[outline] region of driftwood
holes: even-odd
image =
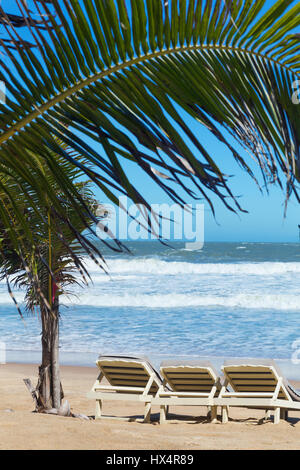
[[[48,409],[45,408],[40,406],[38,400],[37,391],[33,386],[30,379],[26,378],[28,379],[23,379],[23,380],[33,399],[35,404],[35,412],[47,414],[57,415],[60,416],[73,417],[86,420],[90,420],[91,419],[87,416],[82,414],[75,414],[71,412],[70,404],[67,400],[63,403],[61,405],[58,409],[54,408]]]
[[[36,393],[36,389],[33,386],[30,379],[23,379],[24,382],[32,397],[35,403],[36,409],[37,411],[39,407],[38,402],[38,398]]]

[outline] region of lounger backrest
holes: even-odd
[[[142,393],[146,386],[150,378],[151,374],[155,375],[153,383],[149,391],[149,395],[155,395],[161,383],[160,377],[150,364],[146,359],[116,356],[100,356],[97,361],[97,365],[111,386],[120,387],[138,387],[142,390],[131,393]]]
[[[160,371],[162,376],[172,391],[183,392],[193,392],[210,393],[211,389],[216,383],[218,378],[216,372],[211,364],[207,362],[204,363],[195,361],[195,363],[191,362],[186,363],[182,362],[164,361],[161,365]]]
[[[225,364],[222,368],[225,376],[228,380],[234,392],[239,392],[274,393],[279,380],[279,376],[275,366],[270,363],[270,365],[264,364],[250,364],[245,362],[245,364]],[[284,384],[281,388],[277,398],[282,399],[289,399]]]

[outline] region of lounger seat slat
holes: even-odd
[[[124,364],[120,363],[114,365],[110,364],[101,364],[101,367],[104,369],[113,369],[111,370],[118,369],[126,370],[128,369],[132,369],[144,371],[146,370],[143,367],[130,363],[125,366]]]
[[[179,380],[184,381],[192,381],[202,383],[204,382],[209,383],[214,383],[212,379],[209,377],[204,377],[202,378],[190,376],[179,376],[173,377],[169,375],[168,376],[168,380],[175,382]]]
[[[123,377],[117,376],[111,376],[110,379],[112,381],[146,381],[146,383],[149,379],[149,377],[139,376],[127,376],[129,377],[121,376]]]
[[[129,371],[123,372],[122,371],[118,372],[117,371],[111,372],[104,369],[106,373],[110,373],[108,374],[113,377],[116,376],[125,377],[129,376],[142,377],[148,377],[148,375],[146,375],[144,371],[142,372]]]
[[[145,370],[141,368],[129,367],[123,368],[119,367],[103,366],[102,369],[106,371],[108,373],[128,373],[133,372],[137,374],[144,374],[145,372]]]
[[[213,381],[212,377],[208,375],[204,375],[200,376],[195,374],[178,374],[174,375],[167,372],[165,372],[165,375],[168,375],[168,378],[173,380],[174,379],[181,379],[186,380],[191,379],[195,379],[200,381],[207,380]]]
[[[273,375],[272,370],[270,370],[270,368],[266,366],[256,366],[258,367],[245,365],[243,366],[226,366],[226,370],[229,372],[236,373],[249,373],[249,374],[253,373],[257,374],[262,373],[267,373]]]
[[[192,384],[178,384],[176,385],[171,388],[175,391],[181,389],[186,389],[186,390],[190,389],[202,391],[203,390],[211,390],[212,386]]]
[[[231,378],[233,380],[242,379],[247,380],[264,380],[262,379],[269,380],[277,380],[269,374],[263,374],[259,375],[255,374],[251,375],[247,374],[238,374],[236,375],[229,373],[226,375]]]
[[[202,378],[206,377],[210,377],[210,375],[206,372],[201,372],[185,371],[187,372],[179,371],[175,371],[177,372],[171,371],[166,371],[168,370],[164,371],[171,377],[184,376],[192,376]]]
[[[135,384],[139,386],[145,386],[148,381],[146,380],[111,380],[111,383],[114,385],[125,385],[127,384],[131,386],[135,386]]]
[[[177,388],[181,387],[191,387],[200,389],[203,388],[211,390],[212,386],[212,385],[207,384],[203,384],[185,383],[182,383],[178,384],[172,384],[173,386]]]
[[[199,378],[190,378],[192,377],[184,378],[171,378],[169,377],[170,382],[175,383],[194,383],[205,384],[210,385],[214,383],[211,379],[207,379],[199,380]]]
[[[247,375],[251,376],[255,375],[260,376],[264,375],[271,376],[273,375],[272,372],[268,371],[247,371],[249,370],[244,371],[240,370],[236,371],[228,369],[227,374],[235,376],[240,374],[241,375]]]
[[[276,385],[276,382],[267,382],[266,380],[262,380],[261,383],[257,382],[242,382],[234,380],[234,381],[231,382],[233,383],[238,387],[270,387],[275,389]]]
[[[277,383],[275,379],[272,377],[232,377],[231,374],[228,374],[232,381],[237,382],[247,382],[251,383],[256,382],[263,382],[261,381],[272,383],[272,382],[276,384]]]
[[[179,384],[175,386],[174,385],[173,390],[177,391],[175,390],[183,389],[183,388],[188,390],[189,389],[197,390],[201,391],[204,390],[208,390],[210,391],[212,387],[211,386],[207,386],[191,384]]]

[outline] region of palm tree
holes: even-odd
[[[245,155],[240,153],[239,148],[245,149],[256,162],[266,183],[286,184],[286,201],[293,192],[299,201],[296,184],[300,177],[299,156],[300,148],[299,107],[293,104],[294,85],[300,74],[299,45],[300,4],[291,0],[278,0],[270,9],[265,9],[265,0],[92,0],[15,0],[19,10],[19,19],[0,11],[0,20],[4,25],[6,37],[0,37],[0,45],[4,54],[0,56],[0,79],[6,83],[8,94],[5,104],[0,105],[0,170],[3,175],[17,178],[27,204],[31,203],[32,191],[38,200],[33,212],[43,221],[46,213],[50,214],[46,225],[54,230],[56,220],[68,220],[67,210],[61,199],[72,202],[82,220],[96,219],[65,172],[60,170],[62,161],[68,161],[85,173],[114,204],[120,193],[151,210],[148,202],[123,166],[129,161],[134,163],[174,201],[183,205],[185,197],[204,198],[214,211],[211,195],[216,195],[230,211],[243,210],[231,190],[228,178],[223,172],[221,158],[209,153],[201,139],[201,127],[206,128],[230,150],[233,157],[252,178],[256,178]],[[4,177],[0,181],[0,217],[6,234],[16,251],[20,253],[20,236],[16,236],[16,226],[36,249],[39,259],[44,259],[25,213],[14,201],[14,193]],[[35,267],[34,262],[28,266],[26,257],[21,256],[22,265],[33,276]],[[191,129],[188,121],[192,117],[199,123],[198,131]],[[51,176],[56,186],[55,192],[48,184],[46,174]],[[87,243],[76,231],[74,237],[81,243]],[[73,153],[83,155],[85,163],[73,157]],[[14,206],[14,226],[10,222],[10,214]]]
[[[81,277],[77,274],[82,262],[83,254],[90,254],[90,249],[83,250],[83,246],[77,241],[78,236],[86,227],[86,223],[79,215],[72,202],[68,200],[64,194],[60,194],[60,189],[50,172],[45,171],[45,177],[53,189],[57,191],[57,196],[66,210],[67,218],[62,221],[55,209],[39,205],[39,196],[31,190],[31,206],[25,197],[17,175],[6,176],[0,173],[0,179],[14,196],[14,206],[3,190],[0,196],[10,214],[10,222],[18,241],[18,249],[16,249],[4,224],[0,223],[0,277],[6,279],[12,295],[11,283],[25,290],[26,311],[37,313],[41,321],[42,329],[42,363],[39,369],[39,380],[36,388],[37,394],[37,410],[43,410],[53,408],[59,409],[63,395],[59,371],[59,299],[62,294],[70,294],[69,287],[75,284],[88,284],[88,273],[81,271]],[[91,212],[96,213],[98,205],[92,195],[89,181],[82,182],[82,172],[71,163],[53,155],[53,159],[60,165],[61,170],[67,174]],[[26,236],[25,232],[15,216],[15,206],[22,211],[33,233],[34,245]],[[53,219],[51,224],[48,219]],[[92,225],[92,219],[88,219]]]

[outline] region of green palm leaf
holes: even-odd
[[[44,171],[44,178],[47,183],[56,193],[61,206],[65,209],[65,217],[52,206],[46,204],[41,199],[38,191],[34,191],[18,174],[14,173],[5,176],[0,173],[0,189],[1,209],[3,214],[0,225],[0,277],[7,279],[13,275],[18,286],[26,287],[27,293],[27,308],[31,310],[45,301],[49,309],[48,283],[49,279],[59,285],[59,294],[66,293],[66,287],[75,282],[83,282],[87,284],[89,275],[83,261],[83,255],[87,254],[94,258],[100,254],[85,236],[80,235],[87,227],[87,219],[91,227],[93,223],[92,218],[83,218],[81,212],[74,207],[73,194],[68,198],[66,191],[60,193],[60,180],[50,171]],[[93,197],[90,186],[90,181],[82,182],[78,181],[85,175],[78,168],[64,158],[59,158],[53,153],[52,158],[59,165],[61,174],[65,174],[73,181],[74,187],[81,198],[80,202],[93,214],[97,213],[98,205]],[[76,278],[72,275],[73,271],[79,271],[82,277]],[[76,155],[72,156],[78,160],[82,159]],[[33,173],[31,185],[35,182]],[[101,268],[105,269],[104,259]],[[51,249],[52,257],[48,256]],[[10,216],[6,221],[6,214]],[[22,223],[25,218],[26,224]],[[47,282],[43,281],[44,276]]]
[[[30,9],[20,0],[20,15],[26,17],[30,33],[25,39],[36,45],[35,49],[19,46],[20,38],[12,24],[11,35],[15,42],[16,51],[11,51],[5,42],[0,40],[8,60],[0,59],[0,79],[6,82],[8,93],[7,103],[0,108],[0,160],[9,168],[19,151],[30,166],[31,155],[38,152],[42,162],[58,177],[59,171],[50,155],[52,151],[65,159],[64,144],[83,155],[93,169],[93,179],[105,194],[113,200],[119,192],[126,194],[136,203],[148,204],[124,169],[124,162],[129,159],[135,162],[176,202],[183,203],[174,185],[174,181],[191,196],[205,198],[212,206],[211,193],[216,194],[230,210],[241,209],[221,169],[222,161],[215,155],[210,155],[201,142],[201,133],[192,132],[183,116],[182,110],[205,126],[231,151],[233,156],[253,178],[249,163],[233,146],[228,133],[256,159],[266,181],[279,181],[285,174],[288,194],[296,191],[295,178],[299,180],[299,107],[292,104],[293,83],[300,76],[299,37],[295,32],[300,23],[300,4],[289,0],[279,0],[266,12],[263,0],[231,1],[159,0],[71,0],[33,1]],[[196,153],[190,149],[190,142],[197,149]],[[35,13],[41,16],[37,23]],[[23,174],[29,184],[29,175]]]

